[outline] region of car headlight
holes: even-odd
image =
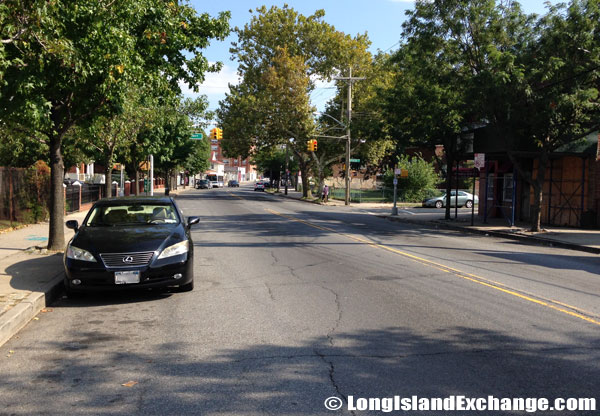
[[[92,262],[96,262],[96,260],[93,255],[89,252],[85,250],[69,245],[67,249],[67,258],[84,261]]]
[[[158,259],[161,259],[179,255],[187,253],[189,250],[189,240],[183,241],[165,248],[159,256]]]

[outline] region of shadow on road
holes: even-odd
[[[295,345],[276,343],[255,344],[244,347],[224,346],[217,352],[211,352],[193,342],[159,342],[142,345],[135,341],[135,334],[127,336],[88,330],[73,330],[64,338],[70,341],[44,340],[32,358],[45,364],[32,373],[3,374],[4,398],[0,398],[0,404],[8,414],[18,410],[30,414],[61,414],[65,409],[81,414],[237,414],[284,414],[305,415],[328,414],[322,403],[329,396],[380,397],[402,396],[443,397],[460,394],[469,397],[569,397],[598,397],[597,381],[600,377],[600,337],[572,333],[568,343],[535,341],[524,339],[500,331],[455,327],[421,335],[403,327],[340,333],[330,340],[325,337],[307,339]],[[204,334],[194,334],[195,342],[201,342]],[[131,380],[135,382],[131,387],[121,386]]]

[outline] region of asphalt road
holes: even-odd
[[[0,349],[0,415],[8,414],[259,415],[363,414],[347,410],[347,398],[381,398],[394,396],[431,398],[461,395],[471,398],[593,398],[600,401],[600,257],[553,248],[520,245],[510,241],[390,222],[348,207],[324,207],[242,189],[195,190],[177,198],[186,215],[200,215],[201,223],[194,228],[196,289],[189,293],[149,293],[89,296],[76,300],[62,298]],[[326,397],[342,397],[343,409],[332,413],[323,406]],[[543,414],[594,414],[598,412],[547,412]],[[515,414],[515,412],[478,412],[470,414]],[[437,415],[456,412],[428,412]]]

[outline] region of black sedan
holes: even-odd
[[[230,180],[228,183],[228,187],[238,187],[240,186],[238,181],[236,180]]]
[[[193,245],[190,233],[191,226],[199,222],[199,217],[189,217],[186,222],[181,211],[171,197],[121,197],[101,200],[94,204],[80,227],[77,221],[67,221],[66,226],[75,230],[75,234],[66,247],[64,258],[65,278],[64,282],[67,293],[130,289],[139,288],[156,288],[176,286],[182,291],[189,291],[193,289]]]
[[[196,189],[208,189],[210,188],[210,184],[208,180],[204,179],[199,179],[201,180],[196,180],[196,181],[195,185]]]

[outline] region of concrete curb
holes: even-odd
[[[376,215],[377,217],[395,222],[401,222],[428,227],[433,228],[442,228],[450,230],[508,239],[524,244],[541,246],[562,248],[567,249],[595,254],[600,254],[600,248],[586,246],[572,243],[564,242],[516,233],[512,233],[490,230],[486,230],[474,228],[470,228],[470,226],[459,226],[440,221],[421,221],[387,215]],[[282,197],[299,201],[321,205],[328,205],[323,204],[318,201],[310,201],[295,198],[282,194],[278,194]]]
[[[44,308],[50,305],[58,296],[62,291],[62,285],[63,275],[61,271],[49,282],[44,285],[40,290],[31,293],[14,307],[5,313],[0,321],[0,347],[14,336],[24,327]]]
[[[387,215],[376,215],[379,217],[395,222],[401,222],[428,226],[442,228],[450,230],[495,237],[508,239],[516,241],[522,244],[562,248],[596,254],[600,254],[600,248],[586,246],[570,243],[519,234],[499,231],[478,229],[476,228],[464,227],[439,221],[425,222],[412,220],[398,217],[394,217]]]

